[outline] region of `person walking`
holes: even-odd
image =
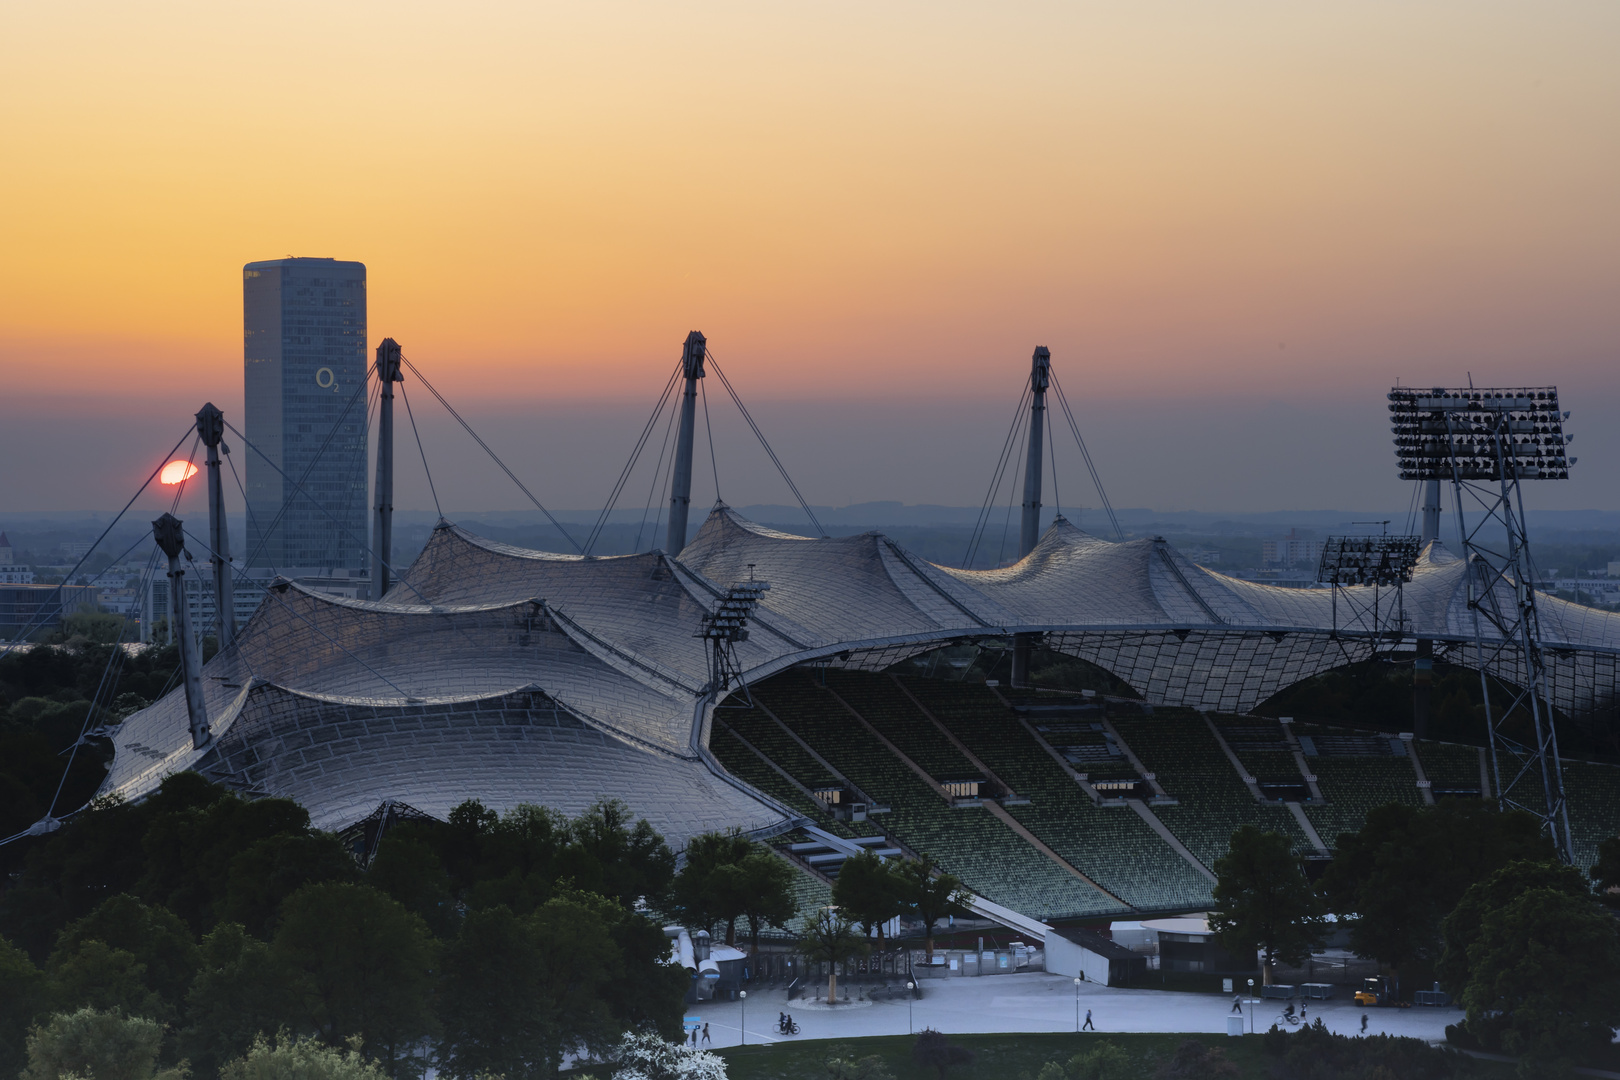
[[[1084,1025],[1082,1030],[1096,1030],[1093,1024],[1091,1008],[1086,1010]]]
[[[1364,1013],[1361,1018],[1361,1033],[1365,1034],[1368,1027],[1368,1015]]]
[[[699,1029],[694,1025],[691,1031],[691,1046],[697,1049],[699,1036]]]
[[[1243,1010],[1241,995],[1237,995],[1235,994],[1233,999],[1231,1012],[1241,1014]]]
[[[1308,1008],[1306,1003],[1302,1000],[1300,1008],[1300,1018],[1303,1024],[1308,1018]]]
[[[705,1022],[702,1029],[702,1043],[712,1043],[709,1027],[709,1023]]]

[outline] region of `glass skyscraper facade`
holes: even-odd
[[[360,569],[367,567],[368,490],[367,463],[368,374],[366,269],[363,263],[323,258],[293,258],[247,263],[244,274],[245,435],[254,448],[245,448],[248,520],[246,567]]]

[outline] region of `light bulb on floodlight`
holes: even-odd
[[[191,461],[177,459],[165,464],[161,470],[159,476],[160,483],[164,485],[177,485],[197,474],[198,469]]]

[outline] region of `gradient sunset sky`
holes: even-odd
[[[692,3],[9,3],[0,6],[0,519],[5,511],[116,508],[205,399],[241,416],[241,264],[297,253],[368,263],[371,342],[392,335],[549,505],[599,506],[690,329],[702,329],[811,501],[978,504],[1034,345],[1048,345],[1117,505],[1169,509],[1404,508],[1382,411],[1390,384],[1558,383],[1574,416],[1579,479],[1536,491],[1537,506],[1620,508],[1620,4],[1570,3]],[[524,499],[412,392],[434,467],[458,479],[447,509],[519,508]],[[731,503],[789,499],[714,400],[723,489]],[[431,507],[417,473],[402,468],[400,507]]]

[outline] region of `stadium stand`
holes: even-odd
[[[907,677],[904,684],[944,724],[1008,784],[1031,800],[1029,804],[1008,806],[1010,814],[1066,860],[1140,911],[1188,910],[1209,904],[1209,883],[1128,807],[1097,807],[1024,728],[1015,714],[983,686]]]
[[[1451,797],[1481,797],[1480,749],[1476,747],[1442,742],[1418,741],[1417,752],[1436,798]]]
[[[1112,722],[1178,805],[1155,808],[1155,814],[1207,867],[1226,854],[1232,832],[1246,823],[1285,835],[1299,852],[1315,849],[1283,806],[1259,804],[1234,770],[1202,718],[1193,710],[1160,708],[1151,716],[1110,717]]]
[[[1023,913],[1042,919],[1115,914],[1126,910],[1040,853],[1004,824],[980,808],[952,808],[876,738],[857,724],[827,692],[801,673],[791,673],[753,688],[757,698],[869,795],[893,807],[879,822],[884,830],[912,850],[929,853],[979,895]]]
[[[1603,840],[1620,834],[1620,766],[1605,764],[1566,761],[1564,765],[1565,789],[1570,809],[1570,826],[1575,866],[1586,871],[1597,859],[1597,847]]]
[[[1334,848],[1339,834],[1359,830],[1369,809],[1388,803],[1422,804],[1411,762],[1403,757],[1385,756],[1312,757],[1311,764],[1326,801],[1325,805],[1307,805],[1304,810],[1330,850]]]

